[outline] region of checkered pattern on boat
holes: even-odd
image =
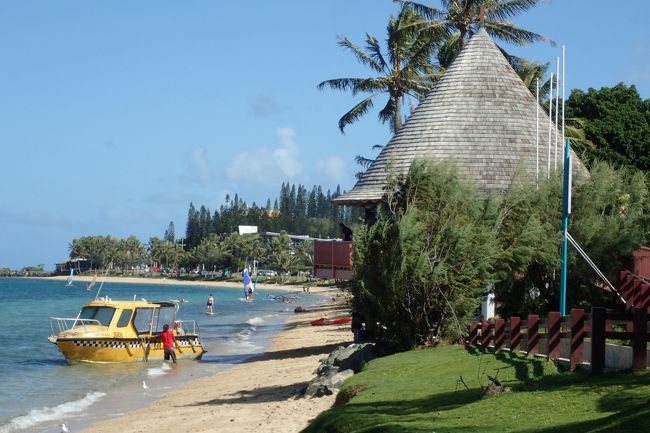
[[[87,347],[110,348],[127,348],[125,347],[134,348],[141,347],[139,342],[137,340],[133,341],[102,340],[73,340],[74,346]]]
[[[125,348],[127,347],[133,349],[141,347],[140,341],[136,340],[125,341],[113,340],[73,340],[74,346],[85,347],[108,348]],[[177,338],[176,341],[179,346],[196,346],[201,344],[198,336],[193,338]],[[149,344],[149,341],[145,341],[144,344]]]

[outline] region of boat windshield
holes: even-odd
[[[91,319],[99,321],[103,326],[109,326],[114,315],[116,309],[111,307],[84,307],[81,312],[79,318],[82,319]]]
[[[175,319],[175,307],[158,307],[156,308],[137,308],[133,322],[134,325],[138,333],[157,333],[162,332],[165,323],[171,327]]]

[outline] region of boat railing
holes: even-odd
[[[194,335],[199,335],[199,329],[198,325],[195,320],[175,320],[175,328],[177,332],[177,335],[183,335],[187,334]]]
[[[96,325],[104,330],[108,328],[104,326],[98,320],[94,319],[71,318],[51,317],[49,319],[52,336],[56,336],[62,332],[69,331],[74,329],[83,332],[97,331]],[[93,330],[87,328],[87,326],[93,325]]]

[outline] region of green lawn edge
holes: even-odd
[[[547,433],[565,431],[573,433],[594,432],[650,432],[650,373],[610,373],[600,376],[593,376],[584,371],[571,372],[558,370],[553,362],[507,353],[493,354],[458,346],[445,346],[429,349],[414,350],[374,360],[360,373],[346,381],[341,391],[348,394],[351,388],[364,389],[344,405],[333,408],[317,416],[303,432],[309,433],[432,432],[442,433],[495,432]],[[488,374],[511,388],[511,392],[481,399],[481,386],[489,384]],[[469,391],[460,381],[461,376]]]

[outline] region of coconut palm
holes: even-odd
[[[324,81],[317,86],[321,90],[327,88],[344,91],[351,91],[353,95],[362,93],[370,94],[339,119],[339,127],[342,133],[346,126],[356,121],[371,109],[377,96],[383,94],[388,94],[388,101],[379,113],[379,118],[383,123],[390,121],[391,130],[395,132],[402,125],[402,106],[405,96],[410,96],[419,100],[425,95],[439,75],[437,69],[429,62],[435,48],[431,43],[430,34],[421,33],[415,24],[423,20],[411,7],[403,6],[397,17],[391,16],[387,28],[386,52],[383,52],[378,40],[370,34],[366,34],[366,48],[359,47],[343,36],[339,41],[339,45],[353,53],[359,62],[370,67],[378,76],[368,78],[341,78]]]
[[[451,36],[458,33],[456,52],[460,52],[467,38],[474,34],[478,29],[482,21],[485,29],[493,38],[517,45],[524,45],[539,41],[553,42],[544,36],[534,32],[520,28],[507,19],[525,12],[543,2],[545,0],[440,0],[442,8],[430,6],[414,1],[400,0],[395,1],[411,7],[425,19],[425,23],[419,23],[411,22],[411,26],[419,27],[421,31],[436,35],[444,34]],[[482,7],[485,12],[484,19],[480,16]]]

